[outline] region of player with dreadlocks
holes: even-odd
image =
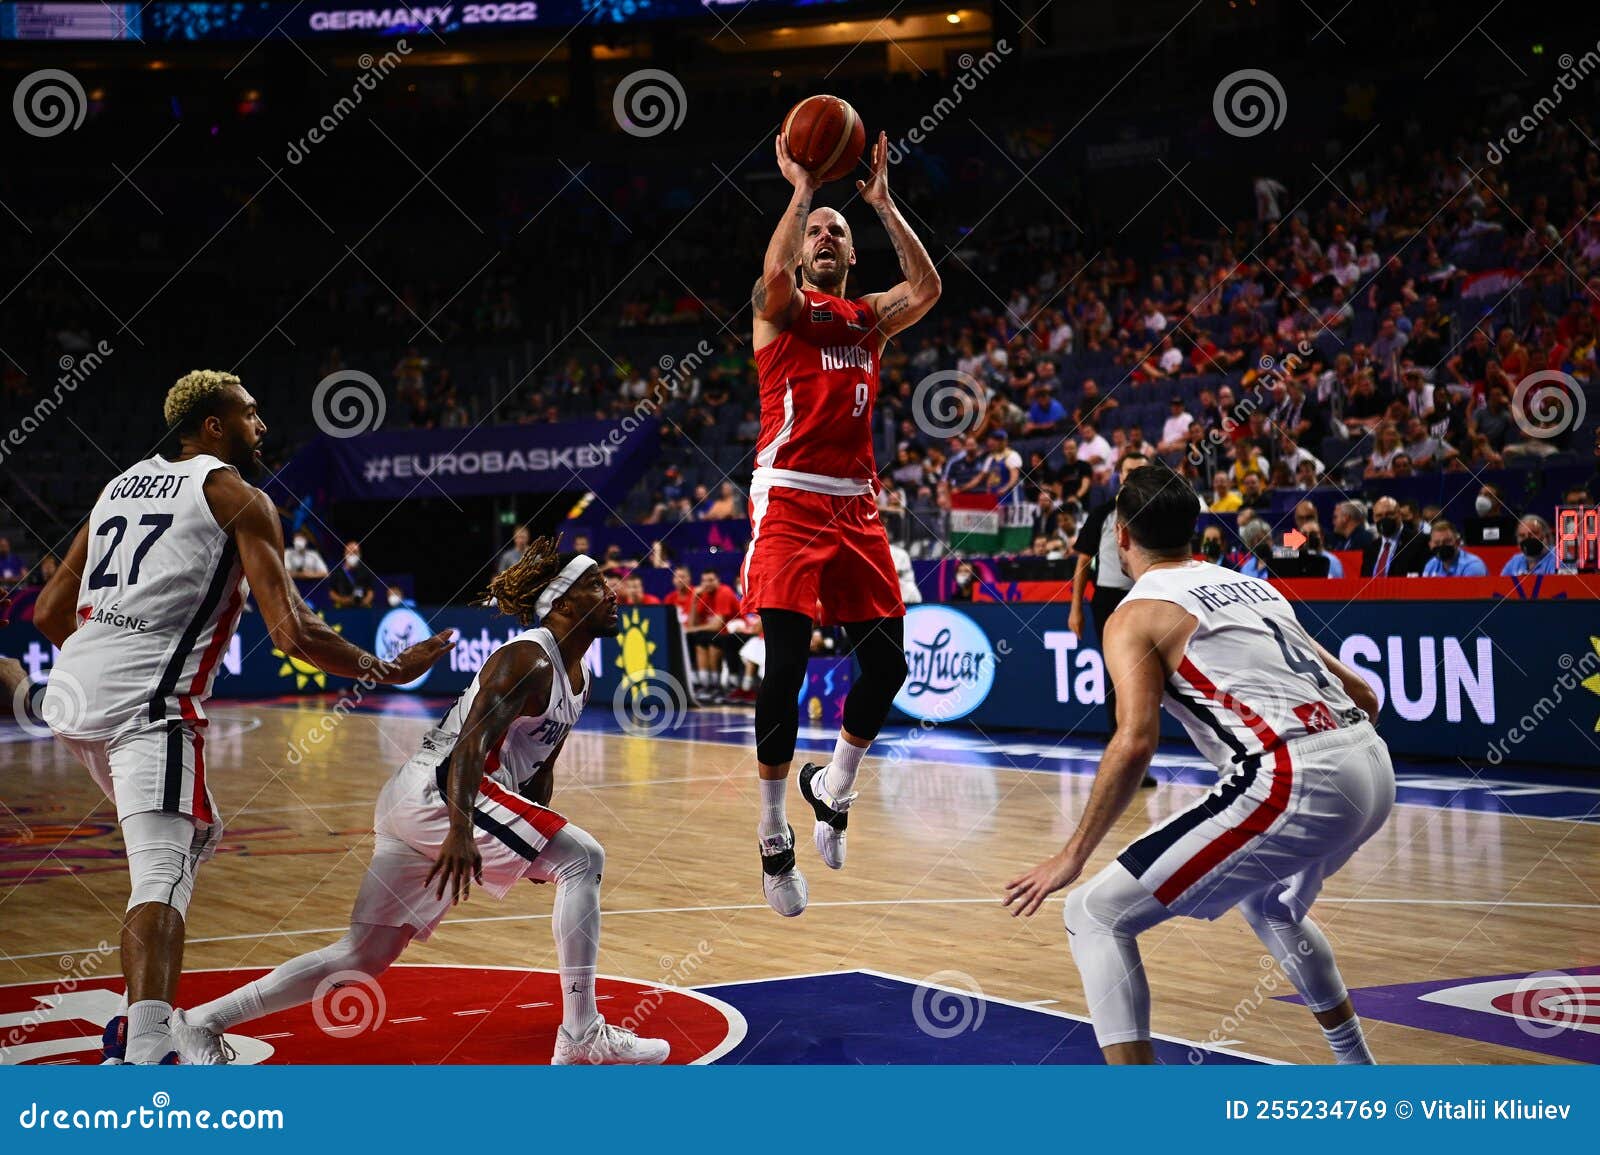
[[[227,1062],[222,1033],[242,1023],[319,998],[356,972],[375,977],[392,964],[412,940],[427,940],[454,903],[467,900],[473,883],[502,898],[520,878],[556,883],[553,926],[564,1007],[552,1063],[656,1064],[666,1060],[670,1045],[606,1023],[596,1008],[594,984],[599,940],[603,850],[591,836],[550,808],[555,763],[590,694],[590,681],[582,659],[596,638],[617,635],[618,605],[593,558],[557,551],[554,537],[534,541],[519,561],[492,580],[484,598],[529,627],[496,650],[438,725],[425,734],[420,749],[386,784],[376,806],[374,855],[354,905],[349,931],[337,944],[294,958],[262,978],[187,1013],[189,1029],[176,1036],[185,1062]]]

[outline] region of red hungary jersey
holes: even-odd
[[[761,428],[756,454],[757,480],[820,492],[864,492],[876,474],[872,434],[873,407],[878,394],[880,341],[872,309],[862,300],[848,300],[809,289],[801,291],[802,305],[795,320],[773,342],[756,351],[760,390]]]

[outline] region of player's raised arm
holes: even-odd
[[[1166,639],[1176,640],[1179,650],[1189,631],[1181,620],[1189,616],[1173,603],[1142,602],[1138,616],[1117,612],[1109,619],[1102,644],[1107,670],[1117,695],[1117,728],[1101,760],[1086,807],[1074,833],[1060,852],[1007,884],[1003,905],[1014,907],[1013,915],[1031,916],[1051,893],[1070,884],[1080,875],[1089,858],[1135,796],[1159,741],[1160,711],[1165,675],[1161,651]]]
[[[448,894],[454,903],[467,900],[473,879],[482,884],[482,860],[474,839],[473,811],[489,755],[498,746],[513,720],[530,709],[542,713],[553,691],[554,667],[541,647],[533,644],[504,646],[492,655],[478,675],[478,690],[450,759],[444,798],[450,814],[450,831],[426,880],[440,898]]]
[[[794,188],[791,200],[768,245],[764,259],[762,273],[752,291],[752,307],[758,323],[765,322],[781,329],[787,324],[799,300],[795,271],[800,263],[806,224],[818,184],[815,177],[790,157],[781,134],[776,139],[777,162],[780,170]]]
[[[889,192],[887,177],[888,155],[886,133],[881,133],[872,150],[871,175],[867,181],[857,181],[857,189],[863,200],[877,212],[889,234],[905,279],[889,290],[866,298],[876,314],[879,332],[884,340],[907,328],[925,315],[939,298],[942,288],[940,277],[926,250],[895,205]]]
[[[77,626],[76,606],[82,580],[82,573],[87,563],[89,529],[87,521],[76,535],[65,557],[36,599],[33,618],[35,627],[57,647],[63,646]]]
[[[416,678],[451,648],[453,633],[447,630],[409,648],[386,662],[343,638],[310,610],[294,586],[285,566],[282,533],[277,511],[265,493],[249,485],[232,470],[214,470],[206,480],[204,492],[216,518],[234,540],[246,578],[273,643],[284,654],[301,659],[335,676],[373,679],[384,684],[403,684]]]

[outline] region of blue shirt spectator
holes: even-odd
[[[1537,560],[1530,560],[1525,553],[1519,553],[1510,558],[1502,569],[1501,576],[1549,575],[1558,573],[1558,563],[1554,551],[1547,549]]]
[[[1530,514],[1520,520],[1517,527],[1517,543],[1521,552],[1509,559],[1501,571],[1501,576],[1548,575],[1559,573],[1559,561],[1551,545],[1551,534],[1549,526],[1542,517]]]
[[[1053,429],[1068,417],[1068,413],[1059,400],[1045,392],[1041,391],[1038,397],[1027,409],[1027,432]]]
[[[1488,576],[1487,566],[1480,557],[1467,551],[1457,549],[1453,559],[1447,563],[1437,554],[1429,559],[1423,570],[1423,577],[1481,577]]]

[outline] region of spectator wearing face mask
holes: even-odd
[[[973,602],[976,579],[972,567],[967,562],[962,562],[958,565],[955,577],[954,589],[950,592],[946,600],[952,602]]]
[[[291,578],[304,580],[317,579],[327,576],[328,568],[325,561],[304,532],[297,532],[292,539],[290,547],[284,550],[284,562]]]
[[[344,557],[339,568],[330,575],[327,585],[330,598],[336,608],[370,608],[373,603],[376,590],[385,585],[362,559],[360,542],[354,540],[346,541]]]
[[[1516,539],[1520,552],[1509,559],[1501,571],[1501,576],[1549,575],[1560,572],[1559,560],[1551,546],[1551,529],[1542,517],[1530,514],[1522,518],[1516,529]]]
[[[1496,546],[1513,544],[1517,530],[1518,521],[1504,504],[1496,487],[1491,484],[1484,484],[1474,502],[1474,515],[1466,520],[1465,535],[1466,544]]]
[[[1268,563],[1272,555],[1271,531],[1263,520],[1257,519],[1250,522],[1240,529],[1240,538],[1248,554],[1239,566],[1239,572],[1246,576],[1264,579],[1270,576]]]
[[[1487,567],[1481,558],[1461,548],[1459,535],[1452,523],[1444,519],[1437,519],[1433,522],[1430,538],[1431,557],[1423,569],[1423,577],[1482,577],[1488,574]]]
[[[1345,574],[1342,563],[1336,555],[1325,551],[1323,534],[1319,521],[1314,517],[1302,522],[1297,520],[1297,527],[1306,540],[1301,549],[1302,554],[1307,554],[1327,559],[1328,569],[1325,576],[1329,578],[1343,578]]]
[[[1209,525],[1202,533],[1199,553],[1204,560],[1229,569],[1237,569],[1237,560],[1228,554],[1222,530],[1218,525]]]
[[[1405,525],[1400,516],[1398,503],[1391,497],[1386,496],[1378,499],[1372,508],[1378,537],[1367,544],[1363,551],[1362,577],[1385,577],[1414,576],[1421,573],[1429,557],[1427,538]]]
[[[404,592],[398,585],[388,585],[386,592],[386,603],[389,608],[415,608],[415,601],[405,596]]]

